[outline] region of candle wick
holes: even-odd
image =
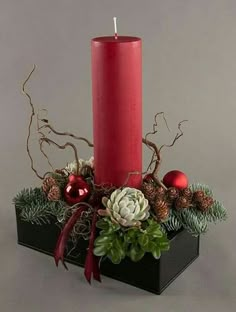
[[[118,38],[117,25],[117,18],[115,17],[113,17],[114,24],[114,28],[115,38],[116,40]]]

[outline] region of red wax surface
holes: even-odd
[[[133,37],[118,36],[118,38],[112,37],[100,37],[92,39],[91,43],[92,53],[92,81],[93,115],[94,149],[95,173],[95,183],[99,185],[102,184],[111,184],[117,187],[126,185],[131,187],[140,188],[142,177],[142,88],[142,49],[141,38]],[[132,172],[139,172],[139,174],[129,174]]]

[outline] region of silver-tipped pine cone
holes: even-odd
[[[156,190],[156,199],[163,199],[164,198],[166,194],[166,190],[162,187],[157,187]]]
[[[190,200],[192,199],[193,195],[193,194],[190,188],[185,188],[181,190],[180,195]]]
[[[207,197],[205,197],[200,201],[198,203],[197,208],[203,212],[207,212],[213,204],[214,202],[213,198],[211,197],[205,196]]]
[[[167,189],[167,198],[170,203],[172,202],[179,197],[179,191],[178,189],[174,187],[171,187]]]
[[[191,201],[187,198],[183,196],[180,196],[180,197],[176,199],[175,203],[175,207],[177,210],[186,209],[190,207],[191,203]]]
[[[142,221],[146,220],[149,216],[149,211],[150,207],[148,201],[144,196],[144,194],[139,190],[134,188],[124,187],[126,188],[116,190],[111,194],[110,198],[103,197],[102,202],[106,209],[107,214],[110,216],[113,221],[118,223],[125,227],[139,226]]]
[[[46,177],[43,181],[42,188],[45,193],[48,193],[52,186],[56,185],[57,184],[56,180],[52,177],[48,176],[50,177]]]
[[[156,188],[152,182],[144,182],[142,186],[142,191],[144,195],[148,200],[151,204],[155,199],[156,195]]]
[[[170,210],[169,207],[168,203],[165,200],[159,199],[155,201],[154,209],[157,221],[160,222],[166,221],[168,219]]]
[[[61,197],[61,192],[59,186],[55,185],[53,185],[50,189],[47,196],[49,201],[56,201],[60,199]]]
[[[193,193],[193,201],[196,202],[201,202],[205,196],[205,195],[204,191],[200,190],[196,191]]]

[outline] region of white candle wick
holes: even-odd
[[[117,18],[115,17],[113,17],[114,25],[115,39],[119,38],[118,37],[117,26]]]

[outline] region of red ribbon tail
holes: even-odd
[[[54,251],[54,258],[56,266],[58,267],[59,261],[61,261],[64,267],[68,270],[68,268],[65,263],[64,261],[64,257],[65,243],[64,235],[63,230],[60,234],[60,235],[57,242],[56,247]]]
[[[97,212],[97,208],[94,212],[93,218],[92,222],[91,233],[90,237],[88,250],[85,263],[85,268],[84,273],[85,277],[90,284],[91,284],[91,278],[93,274],[93,278],[98,281],[101,282],[100,272],[99,265],[99,257],[96,257],[93,253],[94,243],[96,235],[96,230]]]
[[[57,242],[56,247],[54,251],[54,258],[56,266],[58,266],[59,262],[61,261],[63,265],[66,269],[68,269],[64,261],[64,255],[66,244],[68,240],[68,238],[75,224],[80,217],[82,212],[88,208],[85,206],[81,206],[83,207],[78,208],[72,215],[67,222],[61,232]]]
[[[99,265],[99,257],[94,256],[93,269],[93,278],[99,282],[101,282],[100,270]]]

